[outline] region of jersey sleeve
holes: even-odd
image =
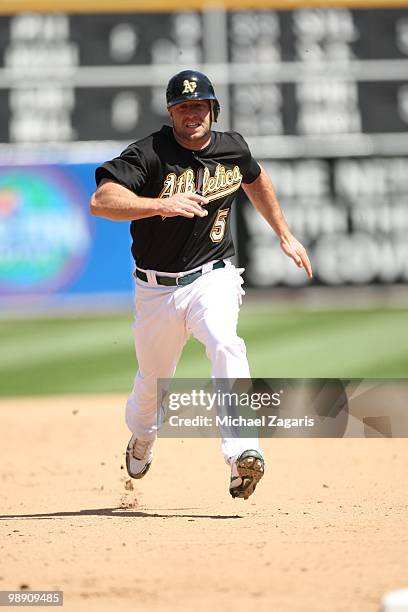
[[[148,173],[147,163],[141,151],[134,146],[130,146],[120,154],[120,156],[104,163],[95,170],[95,178],[97,186],[104,178],[112,180],[120,184],[137,193],[142,190],[147,181]]]
[[[247,143],[243,137],[237,132],[233,132],[232,135],[239,147],[241,155],[240,163],[240,167],[243,178],[243,183],[248,184],[253,182],[261,174],[261,169],[257,161],[253,158]]]

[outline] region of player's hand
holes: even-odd
[[[187,193],[180,193],[167,198],[159,198],[159,214],[163,217],[168,217],[183,216],[188,218],[192,218],[195,216],[204,217],[208,215],[208,211],[202,208],[202,205],[208,204],[209,200],[201,195],[191,192]]]
[[[286,234],[280,238],[280,245],[284,253],[288,256],[293,259],[297,266],[304,269],[308,277],[311,279],[313,276],[311,264],[305,248],[303,246],[292,234]]]

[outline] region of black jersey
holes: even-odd
[[[105,163],[96,170],[96,184],[105,178],[115,181],[143,197],[168,197],[181,192],[197,192],[209,200],[207,206],[208,216],[188,218],[181,216],[164,218],[159,215],[131,222],[132,253],[138,268],[167,272],[180,272],[192,269],[210,261],[231,257],[235,253],[230,228],[230,209],[241,183],[251,183],[258,177],[261,171],[242,136],[235,132],[211,132],[211,141],[205,148],[198,151],[189,150],[177,143],[171,127],[163,126],[161,130],[132,144],[118,157]]]

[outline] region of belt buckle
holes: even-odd
[[[176,286],[180,286],[179,283],[179,278],[181,278],[181,276],[177,276],[176,278],[175,276],[175,282]]]

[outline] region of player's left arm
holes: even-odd
[[[285,254],[293,259],[298,267],[304,269],[309,278],[313,277],[311,264],[305,248],[293,235],[290,231],[281,209],[270,178],[265,169],[259,164],[261,172],[257,178],[251,183],[242,183],[242,187],[245,193],[253,205],[267,221],[277,235],[280,241],[280,245]]]

